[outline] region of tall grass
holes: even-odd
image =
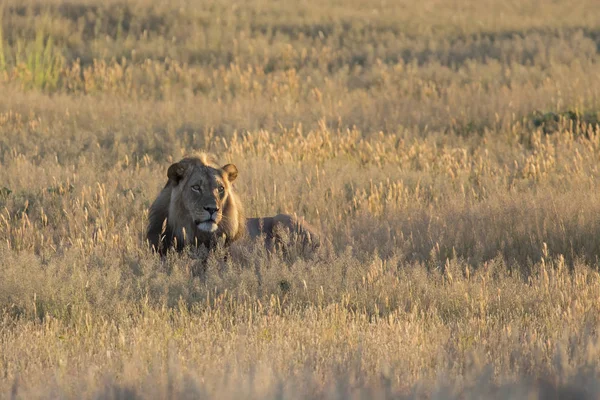
[[[58,88],[59,80],[61,73],[63,73],[63,67],[64,59],[60,53],[60,49],[55,48],[52,37],[47,35],[42,24],[36,28],[35,39],[31,40],[17,38],[14,46],[7,46],[5,50],[3,34],[2,17],[2,12],[0,9],[0,71],[5,72],[9,81],[15,80],[20,82],[24,89],[41,89],[49,92],[54,91]]]
[[[1,23],[3,19],[4,7],[0,7],[0,72],[5,73],[7,69],[7,64],[5,52],[4,36],[3,31],[2,23]]]
[[[598,124],[599,11],[595,1],[438,1],[368,3],[355,0],[295,2],[129,1],[7,0],[0,14],[0,341],[0,397],[15,398],[431,398],[598,397],[599,187],[600,134]],[[203,263],[186,253],[159,259],[142,242],[148,207],[164,184],[169,163],[197,151],[213,151],[223,163],[234,162],[241,173],[235,183],[249,216],[296,212],[321,229],[332,243],[314,254],[267,254],[260,244],[237,242],[226,259],[218,252]]]

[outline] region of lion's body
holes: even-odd
[[[244,218],[242,205],[230,183],[237,178],[237,168],[231,164],[220,168],[210,161],[205,154],[200,157],[186,158],[170,166],[168,172],[168,181],[149,210],[149,223],[147,231],[147,240],[152,248],[163,255],[170,247],[180,251],[187,245],[202,246],[212,250],[220,240],[226,245],[243,237],[253,239],[264,238],[267,249],[271,250],[274,246],[288,244],[292,239],[304,247],[317,248],[320,244],[320,239],[316,229],[305,222],[287,214],[279,214],[273,217]]]
[[[320,244],[320,236],[317,232],[317,229],[313,227],[305,221],[287,214],[279,214],[273,217],[246,218],[246,232],[251,239],[264,238],[267,249],[271,249],[275,246],[289,242],[290,240],[295,241],[306,248],[317,248]]]

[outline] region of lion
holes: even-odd
[[[178,251],[182,251],[186,244],[203,245],[207,248],[213,248],[220,239],[224,239],[226,243],[237,240],[243,232],[243,224],[239,224],[243,218],[241,204],[231,185],[238,175],[237,167],[231,163],[219,168],[205,153],[197,157],[187,157],[169,167],[167,173],[168,181],[150,208],[147,239],[152,248],[162,254],[173,247]]]
[[[168,181],[150,208],[146,237],[152,249],[163,255],[172,248],[179,252],[187,245],[198,247],[203,246],[210,251],[220,242],[226,246],[245,237],[252,239],[263,238],[268,251],[280,246],[285,247],[293,237],[304,247],[317,248],[320,244],[320,237],[315,228],[304,221],[287,214],[279,214],[273,217],[245,218],[241,201],[233,189],[232,182],[238,177],[238,170],[235,165],[229,164],[219,167],[208,154],[202,154],[197,157],[187,157],[169,167],[167,173]]]

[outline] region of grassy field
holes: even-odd
[[[362,399],[415,398],[598,398],[600,394],[600,130],[600,4],[595,0],[388,0],[374,1],[172,0],[2,0],[0,8],[0,399],[69,398],[119,399],[150,398]],[[199,262],[185,254],[162,261],[148,251],[143,242],[148,207],[165,183],[168,164],[197,151],[211,151],[224,163],[235,162],[240,172],[235,184],[250,217],[295,211],[323,231],[333,245],[309,256],[266,254],[262,248],[243,242],[231,258],[210,257],[204,274],[193,276]]]

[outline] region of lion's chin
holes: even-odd
[[[216,222],[212,221],[206,221],[198,224],[197,225],[198,230],[208,232],[214,232],[218,229],[218,225]]]

